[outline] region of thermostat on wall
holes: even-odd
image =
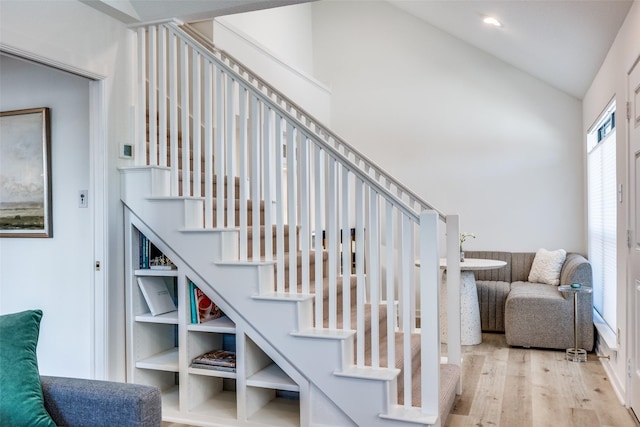
[[[123,143],[122,145],[121,143],[120,157],[125,159],[129,159],[133,158],[133,146],[130,144]]]

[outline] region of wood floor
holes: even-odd
[[[474,426],[535,427],[557,426],[614,427],[635,427],[639,426],[631,413],[620,404],[604,372],[602,365],[594,354],[589,354],[587,363],[575,363],[564,360],[564,351],[555,351],[535,349],[511,348],[506,345],[504,334],[483,334],[483,343],[475,346],[463,346],[463,394],[456,399],[452,412],[447,420],[446,427]]]
[[[587,363],[573,363],[565,360],[563,351],[515,348],[507,347],[503,334],[483,334],[483,343],[475,346],[463,346],[463,392],[456,400],[445,427],[477,426],[524,427],[640,427],[631,413],[619,403],[599,361],[594,354],[589,354]],[[163,427],[188,427],[181,424],[163,423]]]

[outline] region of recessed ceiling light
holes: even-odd
[[[497,27],[502,27],[502,24],[497,18],[488,16],[484,18],[483,21],[485,24]]]

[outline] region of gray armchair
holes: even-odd
[[[157,387],[133,384],[83,379],[41,376],[41,382],[44,398],[45,408],[58,426],[75,426],[108,427],[116,426],[125,427],[160,427],[162,422],[161,397],[160,391]]]

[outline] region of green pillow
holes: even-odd
[[[40,323],[42,316],[42,310],[32,310],[0,316],[0,426],[56,426],[45,408],[38,367],[36,351]]]

